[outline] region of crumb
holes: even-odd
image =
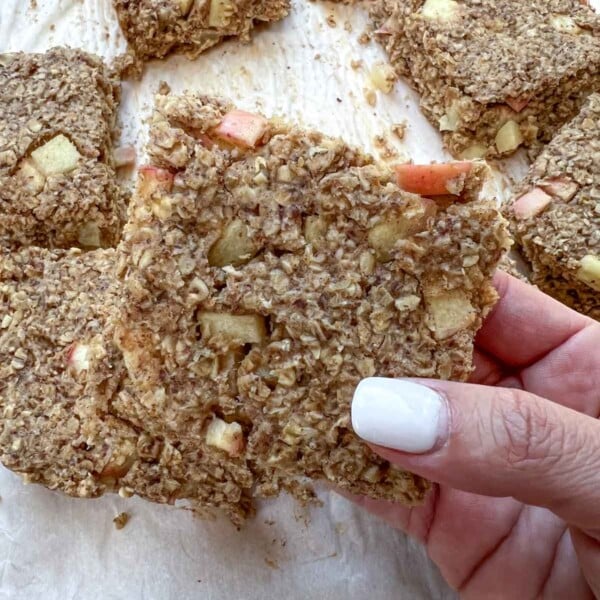
[[[371,89],[367,88],[366,87],[363,91],[366,102],[371,106],[375,106],[377,101],[377,97],[375,91]]]
[[[123,529],[127,524],[130,519],[130,517],[128,513],[124,512],[122,512],[113,519],[114,524],[116,529],[119,530]]]
[[[363,45],[367,45],[370,41],[370,36],[367,32],[363,32],[359,37],[358,40],[359,44]]]
[[[315,60],[319,61],[321,59],[321,55],[322,54],[319,53],[315,54],[314,59]]]
[[[332,28],[335,28],[337,24],[335,18],[333,14],[329,14],[326,19],[327,24]]]
[[[158,94],[161,95],[167,95],[171,92],[171,88],[167,82],[163,80],[159,83],[158,90]]]
[[[406,132],[408,125],[406,121],[403,121],[403,122],[392,125],[391,130],[396,137],[401,140],[405,139]]]
[[[273,569],[279,569],[279,566],[277,561],[268,557],[265,557],[264,562],[265,560],[266,565],[272,568]]]
[[[352,26],[352,25],[349,21],[345,21],[344,24],[344,30],[348,32],[349,33],[351,33],[353,29]]]
[[[363,61],[359,59],[360,60],[353,59],[352,61],[351,59],[350,65],[353,70],[356,70],[363,66]]]
[[[339,103],[342,103],[342,99],[338,97],[336,97],[336,101]]]

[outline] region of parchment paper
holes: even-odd
[[[24,486],[18,477],[0,467],[0,599],[20,600],[117,599],[295,599],[393,600],[453,597],[419,546],[328,490],[319,492],[324,506],[303,511],[287,496],[261,506],[257,517],[239,533],[223,517],[207,523],[186,510],[112,496],[87,501],[71,499],[37,486]],[[250,46],[228,41],[192,62],[181,56],[150,64],[142,81],[125,84],[121,118],[123,143],[134,143],[141,152],[153,94],[162,79],[175,91],[196,90],[228,96],[242,107],[279,115],[344,139],[379,156],[374,137],[382,135],[398,154],[391,159],[427,162],[445,158],[439,136],[419,112],[416,94],[400,81],[390,95],[377,94],[376,106],[368,105],[363,92],[370,87],[369,72],[375,64],[385,62],[385,55],[375,42],[363,46],[357,40],[368,22],[363,8],[295,0],[292,15],[282,23],[260,28]],[[126,50],[110,0],[0,0],[0,51],[42,51],[55,45],[78,46],[110,59]],[[124,510],[132,516],[126,528],[117,532],[111,519]],[[518,177],[524,172],[525,160],[518,156],[506,172]],[[409,123],[403,141],[391,134],[392,124]],[[505,178],[499,176],[494,194],[508,194]],[[352,61],[363,60],[363,66],[352,69]]]

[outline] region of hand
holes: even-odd
[[[575,599],[600,597],[600,421],[600,324],[578,314],[514,278],[499,272],[494,280],[501,298],[476,339],[475,371],[469,384],[427,380],[366,379],[358,386],[351,409],[355,431],[373,445],[375,451],[390,462],[438,483],[423,506],[411,509],[396,504],[359,497],[351,499],[421,541],[449,584],[465,598],[542,598]]]

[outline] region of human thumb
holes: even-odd
[[[431,380],[370,378],[362,381],[356,389],[352,405],[352,425],[358,435],[374,446],[374,450],[392,463],[441,484],[472,493],[500,497],[511,496],[525,503],[548,508],[571,525],[600,541],[600,421],[522,390]]]

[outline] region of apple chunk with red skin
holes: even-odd
[[[269,126],[268,120],[263,116],[239,110],[233,110],[226,114],[219,125],[214,130],[214,135],[223,140],[245,148],[255,148],[268,130]]]
[[[460,178],[469,174],[473,166],[471,161],[423,165],[406,164],[396,166],[396,176],[398,185],[405,191],[425,196],[456,195],[456,185]]]
[[[515,200],[512,206],[512,210],[517,220],[523,220],[539,215],[552,201],[552,197],[539,187],[537,187]]]

